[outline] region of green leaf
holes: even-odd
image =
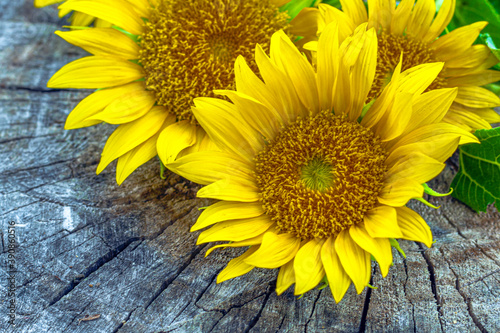
[[[480,38],[484,44],[486,44],[492,53],[497,59],[500,63],[500,50],[495,43],[491,37],[489,33],[482,33],[481,35],[480,33]]]
[[[460,147],[460,168],[451,185],[454,190],[452,196],[466,204],[477,212],[482,211],[486,211],[488,205],[496,202],[495,207],[500,211],[500,127],[492,129],[475,131],[474,135],[480,140],[481,144],[468,144]]]
[[[335,7],[340,9],[341,7],[340,1],[338,0],[324,0],[320,2],[326,4],[327,4]]]
[[[483,0],[457,0],[456,5],[455,14],[452,20],[448,26],[448,30],[453,30],[459,27],[471,24],[480,21],[488,21],[489,23],[482,31],[482,33],[489,33],[490,36],[495,45],[500,45],[500,16],[499,12],[500,8],[498,5],[494,6],[493,2],[498,2],[497,0],[493,1]]]

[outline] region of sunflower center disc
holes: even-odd
[[[190,110],[194,97],[216,97],[213,89],[234,89],[234,61],[241,54],[247,61],[254,72],[258,69],[253,60],[256,42],[268,53],[270,40],[273,33],[281,29],[287,31],[289,15],[285,12],[280,13],[279,8],[267,0],[248,0],[244,1],[224,0],[165,0],[157,8],[153,9],[144,33],[140,38],[140,61],[144,68],[146,87],[155,93],[158,105],[163,105],[180,120],[188,119],[195,122]]]
[[[306,119],[299,119],[282,132],[256,156],[256,179],[262,195],[262,200],[265,211],[277,224],[279,230],[294,234],[302,239],[321,238],[336,234],[354,224],[362,222],[365,213],[376,205],[378,194],[382,186],[385,169],[385,161],[387,154],[381,146],[379,138],[375,137],[371,131],[357,124],[325,112]]]
[[[368,96],[367,101],[368,102],[377,97],[381,93],[383,89],[390,81],[393,72],[399,62],[401,57],[401,53],[403,53],[402,71],[404,71],[418,65],[439,61],[436,58],[433,51],[424,43],[415,39],[410,36],[397,36],[382,32],[377,36],[378,40],[377,65],[376,72],[373,84]],[[445,74],[443,69],[438,76],[427,89],[427,91],[441,88],[445,86]]]

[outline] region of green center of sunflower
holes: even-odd
[[[385,86],[389,83],[393,73],[400,60],[401,52],[403,55],[402,72],[418,65],[439,61],[435,56],[433,50],[428,47],[428,45],[407,35],[401,36],[397,36],[387,33],[382,32],[377,36],[378,41],[377,64],[375,78],[367,99],[366,103],[379,96]],[[445,86],[445,73],[444,69],[425,91],[441,88]]]
[[[158,105],[164,106],[180,120],[188,119],[195,122],[191,112],[192,100],[196,97],[216,97],[213,89],[234,89],[234,62],[239,55],[243,56],[253,70],[257,72],[257,67],[253,60],[255,46],[258,42],[268,53],[270,40],[273,33],[281,29],[288,30],[288,13],[280,12],[278,7],[274,5],[268,0],[248,0],[244,1],[224,0],[165,0],[156,8],[152,9],[145,31],[140,38],[140,62],[144,68],[146,88],[155,93]]]
[[[335,178],[333,171],[333,166],[319,158],[314,158],[301,167],[301,171],[300,178],[301,180],[307,188],[323,192],[332,186]]]
[[[368,129],[330,113],[325,112],[312,117],[298,120],[284,130],[256,156],[256,181],[261,191],[264,210],[277,225],[279,230],[294,234],[302,239],[322,238],[337,234],[354,224],[362,222],[365,213],[377,205],[377,196],[382,186],[385,169],[386,152],[381,146],[380,140]]]

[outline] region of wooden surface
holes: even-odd
[[[371,284],[379,288],[357,295],[352,286],[340,304],[335,304],[328,289],[312,291],[299,300],[289,291],[278,297],[274,291],[277,271],[257,269],[243,277],[217,285],[214,280],[229,259],[240,253],[238,249],[219,251],[204,259],[205,246],[195,246],[197,234],[187,232],[207,202],[195,198],[197,186],[171,173],[164,181],[158,178],[159,166],[155,160],[137,170],[122,186],[116,186],[113,165],[97,177],[95,171],[106,139],[114,126],[104,125],[69,131],[62,129],[67,113],[89,92],[68,90],[52,91],[45,87],[46,82],[59,67],[85,54],[80,50],[64,42],[52,33],[65,22],[58,19],[53,8],[38,10],[32,9],[32,0],[0,0],[0,202],[2,249],[0,275],[0,332],[7,332],[304,332],[500,332],[500,214],[492,210],[478,215],[452,198],[430,199],[435,205],[444,205],[437,211],[418,203],[411,204],[430,223],[436,242],[432,249],[425,250],[417,243],[400,241],[407,254],[406,260],[394,251],[395,262],[386,279],[382,279],[376,266]],[[16,221],[17,259],[17,324],[15,329],[7,325],[6,292],[7,229],[9,221]],[[452,160],[441,176],[431,184],[437,189],[445,192],[458,168]],[[84,321],[79,319],[100,314],[99,319]]]

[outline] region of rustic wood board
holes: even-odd
[[[205,246],[195,246],[197,234],[187,232],[199,214],[198,208],[209,203],[195,197],[197,186],[171,173],[165,181],[158,178],[158,162],[152,161],[139,169],[121,186],[116,186],[113,166],[97,176],[95,172],[105,140],[114,128],[104,125],[65,132],[63,126],[67,113],[89,92],[68,90],[52,91],[44,86],[49,77],[64,64],[83,55],[81,50],[65,43],[52,33],[65,22],[57,18],[55,8],[33,9],[32,0],[0,1],[0,161],[0,204],[2,248],[0,275],[0,293],[7,294],[7,231],[10,220],[17,224],[16,327],[8,326],[6,297],[2,296],[0,332],[355,332],[361,331],[372,332],[500,332],[500,214],[491,208],[487,213],[477,214],[452,198],[430,199],[435,205],[444,205],[437,211],[415,202],[412,207],[423,215],[431,226],[436,242],[432,248],[427,250],[417,243],[402,241],[407,259],[394,252],[395,263],[384,280],[374,265],[372,284],[379,288],[357,295],[352,287],[339,305],[334,303],[328,289],[312,291],[299,300],[289,291],[278,297],[274,291],[277,271],[255,270],[245,276],[217,285],[214,280],[229,259],[242,252],[238,249],[219,251],[204,259]],[[432,184],[437,190],[446,191],[458,168],[453,159],[443,173]],[[101,315],[96,320],[79,321],[96,315]]]

